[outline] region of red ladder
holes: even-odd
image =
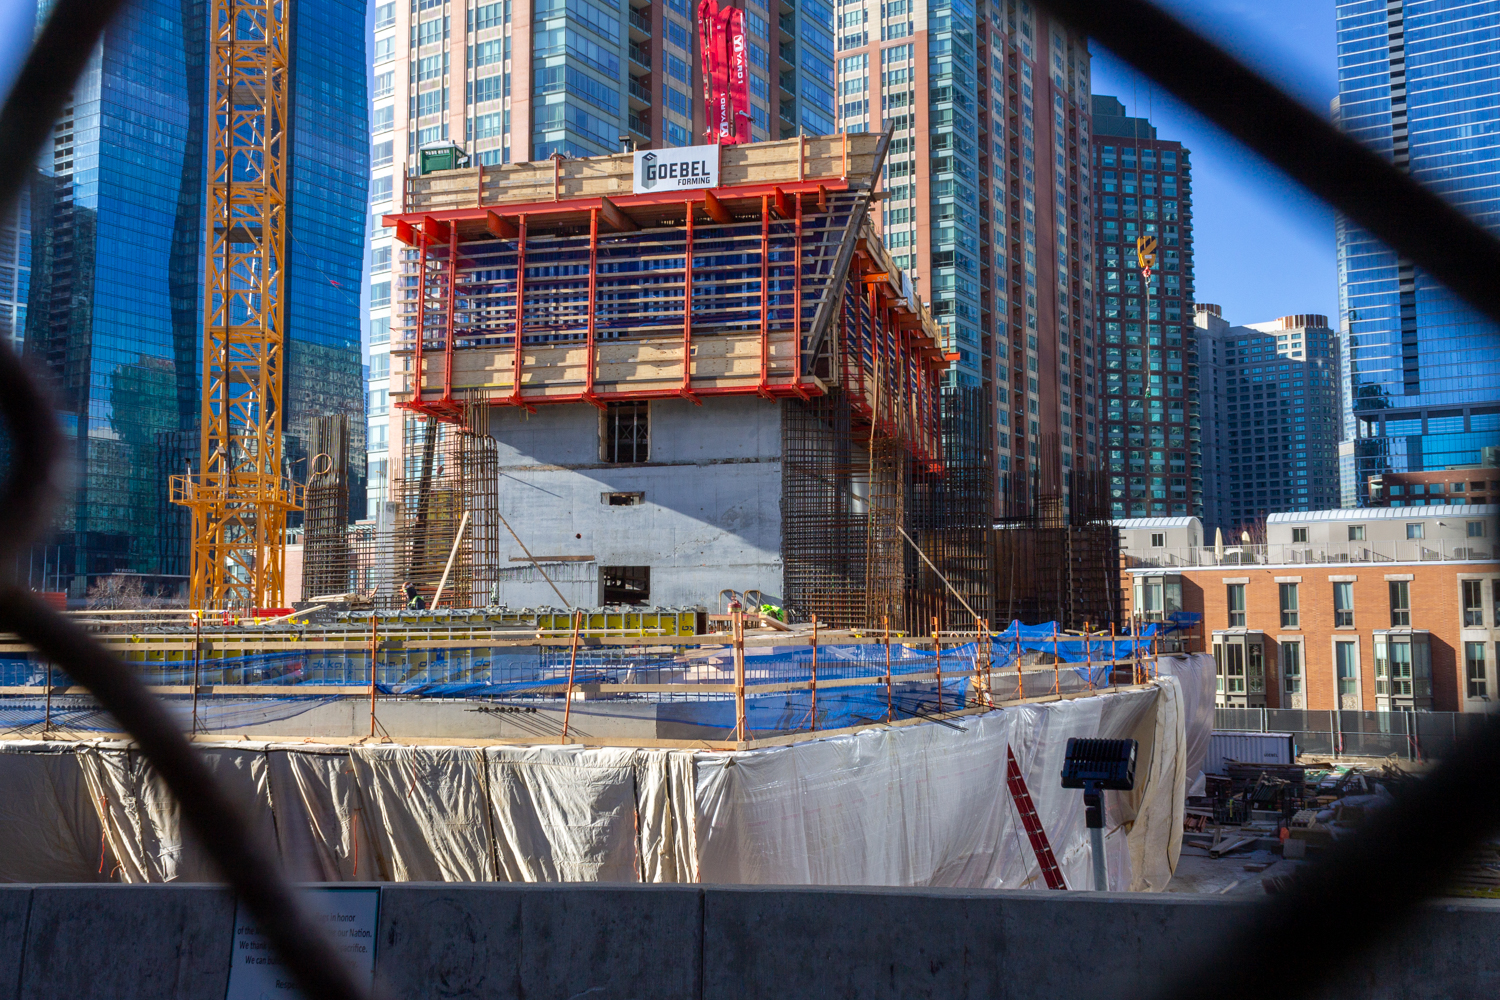
[[[1007,783],[1049,890],[1065,890],[1067,886],[1055,858],[1012,750],[1007,745]]]

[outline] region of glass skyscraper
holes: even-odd
[[[1161,139],[1149,120],[1125,115],[1125,106],[1114,96],[1096,95],[1092,97],[1095,166],[1094,187],[1099,224],[1096,262],[1104,344],[1101,348],[1105,398],[1101,403],[1101,423],[1106,432],[1111,509],[1114,517],[1203,515],[1203,468],[1199,413],[1198,351],[1193,323],[1194,267],[1191,163],[1189,151],[1175,140]],[[1149,284],[1144,284],[1135,242],[1142,236],[1157,238],[1157,263]]]
[[[55,128],[31,205],[32,256],[24,347],[48,378],[75,461],[74,479],[49,539],[32,554],[31,585],[82,595],[103,576],[135,576],[170,593],[188,574],[187,511],[168,502],[168,477],[196,465],[200,384],[207,75],[207,2],[132,0],[108,28]],[[285,450],[289,475],[305,479],[310,421],[320,414],[346,412],[363,428],[359,316],[368,160],[363,0],[298,0],[294,21],[285,302],[286,323]]]
[[[1492,325],[1406,259],[1342,217],[1338,221],[1338,264],[1346,372],[1342,501],[1346,506],[1365,505],[1372,475],[1500,463],[1493,446],[1500,431],[1500,341]],[[1500,0],[1342,0],[1336,5],[1340,93],[1333,112],[1342,129],[1436,191],[1493,232],[1500,234]]]

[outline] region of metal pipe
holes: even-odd
[[[816,614],[810,616],[812,627],[812,637],[811,680],[810,684],[811,700],[811,730],[816,732],[817,726],[817,668],[818,646],[818,626]]]
[[[561,737],[562,744],[567,744],[576,672],[576,661],[579,639],[583,618],[582,610],[574,612],[574,621],[570,649],[570,661],[568,679],[565,696],[564,716]]]
[[[470,511],[466,510],[462,517],[442,575],[434,596],[432,608],[436,610],[444,590],[470,518]]]

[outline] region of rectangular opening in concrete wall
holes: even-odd
[[[629,402],[609,403],[600,416],[601,438],[601,460],[610,463],[643,463],[649,460],[649,404],[643,400]]]
[[[601,566],[599,572],[601,605],[644,604],[650,600],[650,566]]]
[[[604,504],[612,506],[632,506],[644,503],[644,491],[630,491],[628,492],[607,492],[601,494],[601,499]]]

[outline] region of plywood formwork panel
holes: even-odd
[[[501,206],[605,197],[624,198],[637,194],[633,188],[633,153],[598,157],[464,168],[430,174],[409,180],[404,212],[440,212],[483,206]],[[720,165],[720,187],[813,182],[841,182],[850,177],[869,178],[878,168],[879,134],[824,136],[722,147]]]

